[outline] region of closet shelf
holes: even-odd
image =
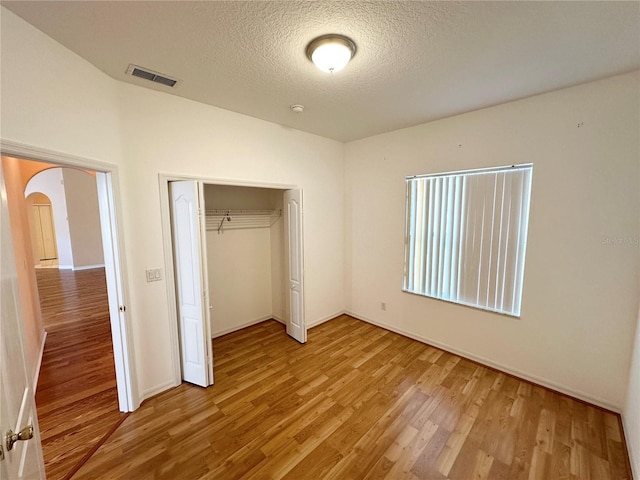
[[[227,230],[261,228],[268,228],[274,224],[282,215],[282,210],[238,210],[230,209],[228,210],[216,209],[205,210],[206,229],[210,231],[215,230],[220,234]]]

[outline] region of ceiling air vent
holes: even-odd
[[[130,64],[126,72],[129,76],[130,75],[141,78],[170,87],[174,87],[178,82],[178,80],[171,78],[167,76],[151,70],[131,64]]]

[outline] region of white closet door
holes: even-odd
[[[304,315],[303,248],[303,229],[302,190],[288,190],[284,192],[285,214],[285,245],[288,258],[288,265],[287,272],[289,283],[288,305],[289,315],[286,329],[287,334],[301,343],[306,343],[307,333]]]
[[[172,224],[174,248],[174,258],[178,296],[178,311],[181,343],[182,377],[185,381],[205,387],[213,383],[212,353],[208,304],[208,292],[203,259],[205,254],[204,237],[204,211],[202,197],[202,186],[200,182],[189,181],[170,182],[172,214]]]

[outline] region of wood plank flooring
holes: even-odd
[[[118,411],[118,407],[104,268],[79,271],[48,269],[36,269],[42,312],[47,335],[36,395],[36,402],[45,462],[46,475],[49,480],[68,478],[83,462],[85,458],[125,415]]]
[[[617,415],[352,318],[345,315],[309,330],[307,345],[301,345],[286,336],[282,325],[270,320],[214,340],[216,385],[207,389],[185,384],[148,400],[125,420],[79,471],[74,479],[296,479],[388,479],[603,480],[632,479]]]

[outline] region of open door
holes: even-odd
[[[182,380],[204,387],[213,384],[213,360],[210,328],[208,283],[204,261],[206,253],[203,187],[202,182],[190,181],[170,181],[171,218],[178,310],[182,371]]]
[[[304,313],[303,253],[302,248],[303,243],[302,200],[302,190],[297,189],[293,190],[285,190],[284,195],[285,225],[285,249],[287,261],[287,273],[289,286],[288,303],[288,311],[289,315],[286,328],[287,334],[301,343],[306,343],[307,335]]]
[[[33,379],[29,378],[25,357],[21,314],[18,295],[18,282],[8,212],[7,199],[3,176],[0,168],[0,273],[1,277],[0,318],[0,376],[2,383],[0,391],[0,480],[27,479],[45,479],[43,457],[34,398]]]
[[[130,350],[125,292],[123,281],[123,270],[122,257],[118,240],[118,224],[116,218],[116,207],[113,190],[113,177],[111,172],[96,172],[96,181],[98,197],[106,283],[108,298],[112,341],[114,357],[119,410],[123,412],[133,411],[138,407],[137,400],[137,391],[134,391],[135,382],[132,378],[132,373],[135,369],[133,358]]]

